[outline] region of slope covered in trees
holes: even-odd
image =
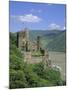
[[[33,30],[35,31],[30,31],[30,37],[32,41],[37,39],[37,36],[40,36],[41,38],[41,44],[42,48],[48,48],[49,51],[53,51],[64,52],[66,51],[66,31],[64,30],[65,31],[57,30]]]
[[[50,41],[46,47],[50,50],[52,51],[56,51],[65,52],[66,50],[66,32],[62,32],[60,33],[55,37],[54,37],[52,41]]]
[[[60,72],[54,69],[50,68],[48,68],[44,69],[44,66],[42,62],[41,62],[37,64],[28,64],[24,62],[24,56],[22,56],[20,50],[17,48],[16,43],[17,42],[16,35],[15,33],[10,33],[10,52],[9,57],[10,55],[9,66],[9,88],[21,88],[34,87],[38,87],[51,86],[64,85],[63,81],[62,81]]]

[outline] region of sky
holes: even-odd
[[[15,32],[20,31],[25,28],[27,28],[31,30],[52,30],[54,29],[61,30],[65,29],[65,20],[66,18],[65,13],[66,9],[66,5],[62,4],[56,4],[40,3],[25,2],[17,1],[10,1],[9,4],[9,19],[10,17],[9,23],[9,27],[11,32]]]

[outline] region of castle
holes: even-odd
[[[22,53],[24,54],[24,61],[28,62],[26,63],[37,63],[41,61],[39,60],[38,61],[36,60],[32,61],[32,54],[35,52],[40,52],[41,54],[42,59],[40,60],[49,67],[51,67],[51,60],[50,62],[49,57],[48,50],[45,50],[41,48],[40,41],[40,36],[37,36],[37,40],[35,41],[30,41],[29,36],[29,31],[26,27],[25,29],[17,33],[17,37],[18,43],[17,45],[19,49],[21,52]],[[34,62],[34,61],[35,61],[36,62]]]

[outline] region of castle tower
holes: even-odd
[[[18,40],[18,48],[21,50],[25,50],[25,51],[29,49],[29,31],[26,27],[25,29],[17,33],[19,34],[17,34]]]
[[[40,36],[37,36],[37,50],[40,50]]]

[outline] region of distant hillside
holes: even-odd
[[[48,50],[53,51],[65,51],[65,48],[66,44],[65,46],[66,41],[65,43],[66,39],[65,40],[66,35],[65,33],[67,33],[65,31],[53,30],[49,30],[51,31],[47,30],[43,31],[44,30],[32,30],[34,31],[30,31],[30,38],[32,41],[37,39],[37,36],[40,36],[41,38],[41,44],[42,48],[48,48]]]
[[[56,30],[31,30],[29,34],[30,34],[30,39],[34,40],[38,37],[36,36],[40,36],[41,38],[48,37],[46,38],[51,38],[55,36],[60,32],[62,31]]]
[[[60,33],[55,37],[54,37],[52,41],[50,41],[46,47],[49,49],[47,50],[56,51],[64,51],[65,53],[66,49],[65,50],[66,46],[66,32],[62,32]]]

